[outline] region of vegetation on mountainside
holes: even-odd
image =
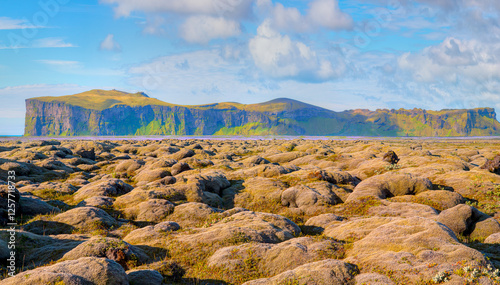
[[[500,125],[492,108],[480,108],[469,110],[452,110],[430,111],[420,109],[406,110],[352,110],[339,113],[291,99],[281,98],[258,104],[244,104],[228,102],[192,106],[171,104],[149,97],[143,93],[128,93],[120,91],[92,90],[75,95],[56,97],[41,97],[28,99],[25,126],[25,135],[66,136],[104,135],[303,135],[336,136],[340,135],[351,136],[421,136],[425,137],[440,136],[490,136],[500,134]]]

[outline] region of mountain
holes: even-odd
[[[483,136],[500,134],[500,126],[493,108],[480,108],[468,110],[454,110],[428,111],[420,109],[406,110],[353,110],[337,112],[291,99],[281,98],[258,104],[244,104],[229,102],[189,106],[170,104],[148,96],[143,93],[128,93],[120,91],[92,90],[78,94],[56,97],[39,97],[26,100],[25,136],[84,136],[151,135],[316,135],[324,136],[337,135],[366,136]]]

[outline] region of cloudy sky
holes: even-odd
[[[360,108],[422,108],[429,109],[493,107],[500,111],[500,0],[294,0],[288,1],[266,0],[42,0],[2,0],[0,6],[0,135],[22,135],[24,126],[24,100],[31,97],[69,95],[96,88],[121,90],[131,92],[141,91],[167,102],[179,104],[201,104],[225,101],[256,103],[284,96],[338,111]]]

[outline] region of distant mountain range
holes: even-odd
[[[500,134],[500,124],[496,119],[495,109],[490,108],[432,111],[419,109],[407,110],[353,110],[337,112],[291,99],[281,98],[258,104],[242,104],[229,102],[204,105],[187,106],[171,104],[149,97],[143,93],[128,93],[120,91],[91,90],[80,94],[57,97],[39,97],[26,100],[25,136],[88,136],[155,135],[295,135],[318,136],[491,136]]]

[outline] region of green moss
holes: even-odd
[[[369,209],[373,207],[378,206],[382,204],[380,200],[374,197],[370,196],[365,196],[367,197],[360,197],[360,198],[356,200],[350,201],[338,207],[341,207],[343,211],[342,213],[347,216],[363,216],[367,215]]]
[[[254,122],[252,123],[248,123],[242,126],[234,127],[233,128],[223,127],[213,134],[215,135],[269,135],[273,134],[271,129],[264,126],[266,125],[263,124],[258,122]]]
[[[197,128],[194,133],[194,135],[203,135],[204,133],[204,129],[205,125],[204,122],[201,122],[201,123]]]
[[[136,131],[135,135],[160,135],[164,134],[164,129],[161,121],[157,120],[153,120],[147,125],[141,127]]]
[[[348,111],[340,113],[329,112],[324,109],[294,100],[282,98],[259,104],[220,103],[194,106],[183,106],[166,103],[139,93],[134,94],[118,91],[91,90],[87,92],[69,96],[53,97],[39,97],[29,103],[32,111],[26,116],[25,131],[26,135],[93,135],[105,134],[114,135],[273,135],[308,135],[331,136],[336,135],[367,136],[480,136],[500,134],[500,123],[495,120],[493,109],[457,110],[425,111],[420,109],[408,110],[379,110],[375,111],[361,110]],[[61,114],[59,117],[40,117],[43,110],[39,110],[41,105],[36,100],[44,102],[61,102],[68,105],[79,106],[86,109],[81,121],[70,129],[64,129],[61,119],[72,116],[71,112]],[[142,117],[138,120],[131,115],[119,122],[113,122],[114,128],[101,121],[100,111],[115,106],[127,106],[132,107],[153,106],[156,119]],[[212,124],[207,125],[205,121],[214,118],[193,116],[190,110],[215,110],[219,113],[227,113],[223,120],[217,119],[215,129]],[[263,118],[263,120],[239,126],[235,124],[234,119],[240,116],[255,118]],[[172,107],[166,118],[162,116],[160,108],[154,106]],[[41,124],[44,130],[37,129]],[[232,113],[236,113],[234,118]]]

